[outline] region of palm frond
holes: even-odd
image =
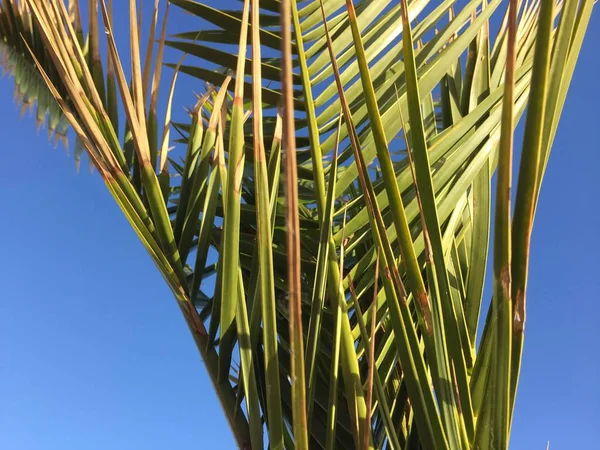
[[[88,22],[82,20],[78,1],[1,0],[0,32],[3,68],[14,74],[17,97],[25,110],[37,102],[38,124],[48,115],[48,130],[62,140],[70,127],[145,246],[173,293],[200,351],[240,448],[345,448],[507,449],[522,352],[529,240],[539,189],[564,101],[594,1],[511,2],[504,15],[500,0],[470,0],[466,2],[417,0],[244,1],[238,10],[222,10],[191,0],[169,0],[168,5],[197,18],[197,27],[166,37],[167,14],[161,18],[156,0],[147,42],[140,41],[137,1],[129,0],[131,60],[121,60],[114,38],[110,3],[90,1]],[[201,79],[207,86],[190,109],[188,123],[172,123],[171,113],[175,80],[183,75]],[[519,203],[511,220],[509,198],[512,132],[526,111],[526,136],[516,194]],[[496,286],[491,303],[482,297],[492,222],[496,239],[494,247]],[[163,64],[174,69],[164,115],[158,110]],[[491,214],[491,178],[499,172],[497,214]],[[482,310],[486,316],[480,344],[476,345]],[[502,22],[495,36],[489,23]]]

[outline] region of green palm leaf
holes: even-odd
[[[14,76],[16,97],[24,110],[37,105],[36,119],[57,139],[65,141],[69,125],[76,140],[76,161],[84,150],[169,285],[198,347],[240,448],[317,448],[477,449],[508,448],[524,335],[526,286],[531,228],[543,176],[565,98],[593,6],[593,0],[555,2],[510,2],[510,10],[499,0],[471,0],[456,6],[454,1],[335,0],[300,2],[293,0],[246,0],[235,10],[220,9],[192,0],[170,0],[167,4],[196,18],[199,25],[167,37],[168,14],[160,18],[156,1],[146,41],[141,43],[137,1],[129,0],[131,59],[124,61],[113,38],[112,3],[89,1],[87,21],[82,19],[78,0],[1,0],[0,5],[0,47],[3,69]],[[207,86],[190,109],[188,123],[172,123],[171,112],[177,78],[199,78]],[[509,202],[512,132],[526,110],[525,133],[513,220]],[[490,308],[482,295],[493,222],[495,289]],[[164,66],[175,69],[167,89],[168,104],[162,114],[158,105]],[[491,178],[499,167],[497,212],[491,214]],[[481,311],[487,314],[480,344],[476,347]],[[183,160],[172,158],[171,145],[182,147]]]

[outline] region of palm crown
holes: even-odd
[[[77,0],[3,0],[0,4],[1,65],[15,75],[15,93],[25,108],[37,104],[37,121],[63,141],[70,126],[75,136],[77,162],[84,150],[153,259],[174,294],[199,349],[240,448],[356,448],[465,449],[507,448],[523,344],[529,240],[539,191],[562,109],[594,1],[511,1],[508,9],[498,0],[470,0],[456,10],[454,1],[345,1],[245,0],[237,10],[223,10],[190,0],[171,0],[167,3],[198,17],[198,28],[167,37],[168,12],[159,18],[158,0],[154,6],[148,40],[141,43],[137,4],[129,0],[131,59],[120,56],[112,31],[112,4],[90,0],[85,14]],[[170,120],[177,75],[183,73],[206,82],[184,124]],[[513,128],[527,110],[514,214],[510,210]],[[489,309],[483,294],[490,230],[494,229],[494,289]],[[491,177],[497,172],[496,212],[491,212]],[[165,45],[188,57],[164,62]],[[159,111],[159,90],[169,99],[163,111]],[[171,80],[163,80],[163,66],[174,68]]]

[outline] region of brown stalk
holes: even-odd
[[[283,122],[283,143],[285,162],[286,231],[289,297],[289,319],[291,354],[292,402],[294,411],[293,422],[294,435],[298,449],[308,449],[306,406],[306,398],[304,358],[301,303],[300,233],[298,210],[298,188],[293,95],[292,62],[292,45],[291,0],[282,0],[281,5],[282,64]]]

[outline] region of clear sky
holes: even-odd
[[[234,449],[234,444],[198,352],[168,288],[97,175],[91,175],[84,165],[77,176],[72,158],[46,144],[45,131],[36,136],[33,118],[19,119],[19,112],[12,102],[12,79],[0,82],[2,173],[0,177],[0,197],[3,201],[0,228],[0,448],[11,450],[150,449],[207,448]],[[600,414],[600,327],[595,319],[600,316],[600,277],[598,273],[600,214],[598,210],[600,153],[597,133],[600,128],[597,48],[600,43],[600,15],[595,10],[563,114],[543,188],[533,237],[524,361],[510,449],[520,450],[543,449],[548,439],[552,449],[598,449]],[[178,86],[183,105],[192,102],[191,91],[199,87],[188,80]]]

